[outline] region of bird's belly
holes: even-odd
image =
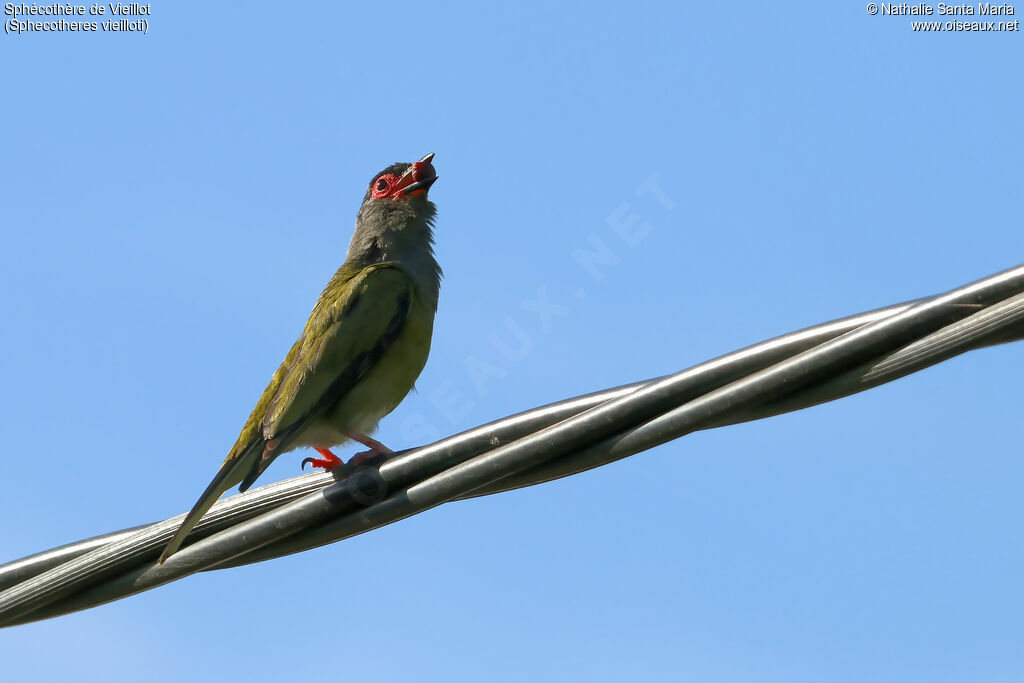
[[[392,411],[409,393],[426,362],[429,353],[433,321],[433,310],[418,302],[413,305],[402,333],[369,372],[341,399],[321,417],[313,421],[299,434],[298,442],[304,445],[329,448],[348,440],[347,433],[369,434],[374,431],[380,419]]]

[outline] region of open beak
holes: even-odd
[[[435,154],[431,153],[423,157],[420,161],[414,163],[401,177],[392,192],[396,197],[414,195],[426,192],[437,179],[436,171],[431,162]]]

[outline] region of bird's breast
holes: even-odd
[[[315,420],[302,431],[298,440],[303,445],[329,448],[348,440],[346,433],[372,434],[380,419],[392,411],[408,394],[426,363],[430,348],[434,315],[434,305],[417,296],[412,304],[403,329],[394,342],[367,373],[352,389],[321,417]]]

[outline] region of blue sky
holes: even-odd
[[[777,334],[852,313],[952,288],[1021,262],[1021,33],[913,33],[907,17],[869,16],[863,3],[511,3],[489,8],[473,3],[153,3],[148,35],[42,34],[0,37],[4,69],[0,198],[4,207],[0,353],[5,457],[0,462],[0,560],[182,512],[205,486],[344,253],[366,181],[388,164],[436,152],[437,253],[446,273],[430,359],[414,393],[382,425],[376,436],[396,449],[543,403],[673,371]],[[885,387],[796,414],[693,435],[594,472],[526,490],[448,505],[349,541],[275,562],[194,577],[108,606],[0,633],[0,660],[7,680],[155,681],[337,677],[354,680],[701,680],[705,681],[1014,680],[1024,666],[1024,551],[1021,546],[1020,345],[972,353]],[[616,254],[596,278],[572,257],[597,239]],[[530,339],[525,353],[504,356],[491,338],[510,339],[510,323]],[[563,308],[547,325],[527,307],[540,291]],[[262,483],[298,473],[301,452],[277,459]],[[640,237],[625,241],[611,225],[634,216]],[[485,382],[472,379],[481,362],[493,369]],[[647,181],[665,194],[637,192]]]

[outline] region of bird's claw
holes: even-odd
[[[364,451],[356,454],[347,462],[347,467],[354,468],[378,456],[394,453],[389,449],[379,442],[363,435],[350,435],[350,437],[366,445],[370,446],[370,450]],[[342,459],[332,453],[328,448],[313,448],[324,457],[320,458],[307,457],[301,462],[301,470],[308,464],[315,468],[319,468],[329,471],[346,464]]]
[[[318,449],[317,450],[324,458],[316,458],[308,457],[303,460],[300,468],[304,470],[306,465],[309,464],[314,468],[318,468],[326,470],[330,470],[344,464],[343,460],[335,455],[330,451],[326,449]]]

